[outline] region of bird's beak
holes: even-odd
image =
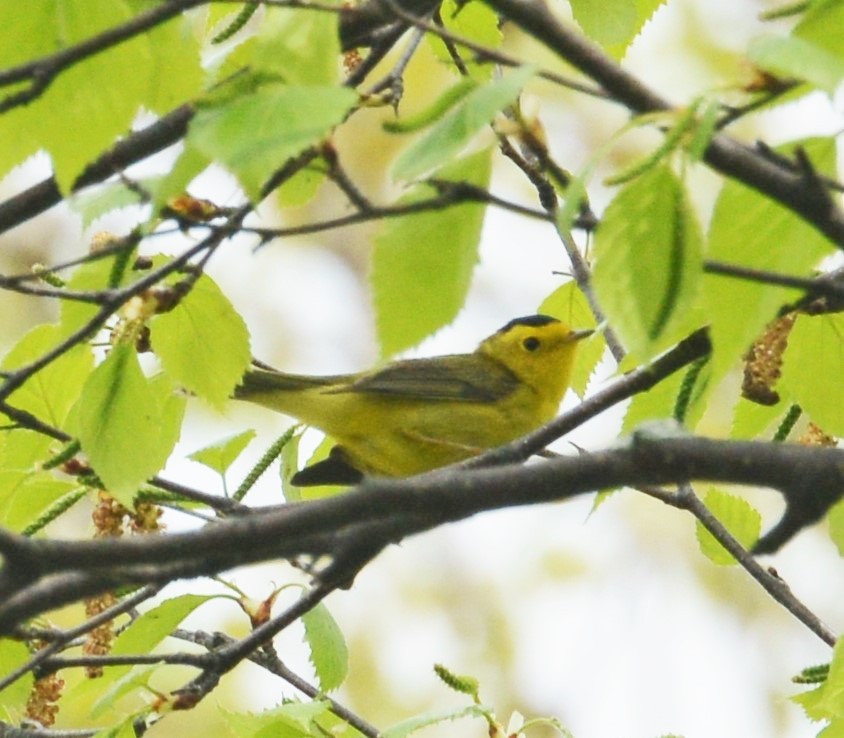
[[[594,334],[596,332],[592,329],[585,329],[581,330],[571,331],[566,338],[566,342],[576,342],[586,338]]]

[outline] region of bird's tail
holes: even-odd
[[[291,374],[277,371],[263,365],[253,365],[244,376],[240,384],[236,389],[234,395],[235,399],[248,399],[253,395],[276,391],[302,391],[313,389],[326,388],[348,380],[345,376],[310,376]]]

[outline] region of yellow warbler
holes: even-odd
[[[480,343],[473,353],[397,361],[365,373],[333,376],[303,376],[284,373],[260,366],[252,367],[244,377],[234,396],[283,413],[324,431],[337,442],[328,458],[293,475],[294,485],[359,482],[363,475],[409,476],[462,460],[522,436],[554,417],[569,383],[578,341],[592,331],[573,331],[563,322],[541,314],[513,320]]]

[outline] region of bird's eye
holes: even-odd
[[[534,336],[531,336],[523,340],[523,347],[528,351],[532,352],[536,350],[540,345],[540,340]]]

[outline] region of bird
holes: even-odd
[[[336,443],[327,458],[294,474],[290,482],[297,486],[329,484],[354,485],[366,476],[407,477],[458,462],[515,439],[543,425],[555,416],[570,380],[578,343],[594,331],[572,329],[565,323],[550,316],[538,314],[514,319],[483,340],[472,353],[393,361],[381,367],[355,374],[316,376],[289,374],[257,362],[247,371],[233,396],[284,414],[323,431]]]

